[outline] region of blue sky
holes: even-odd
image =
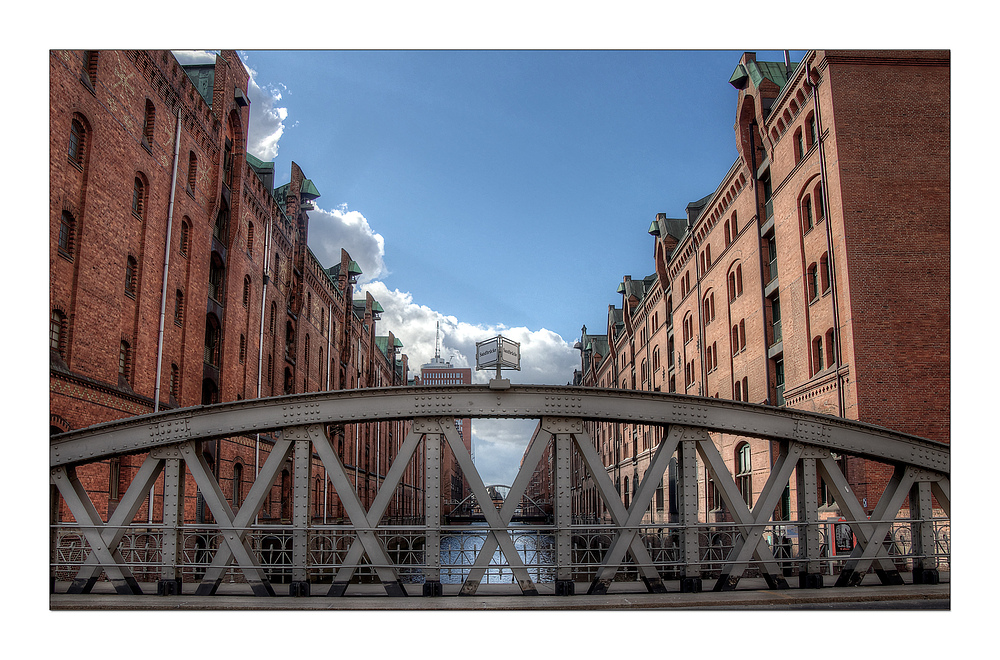
[[[392,331],[402,340],[413,374],[434,355],[437,324],[442,328],[442,356],[459,366],[474,366],[474,343],[501,333],[521,343],[522,371],[505,374],[517,383],[567,384],[580,359],[573,345],[585,323],[592,334],[605,333],[608,304],[621,305],[616,289],[624,274],[639,278],[653,273],[653,240],[646,231],[658,211],[682,218],[687,204],[712,192],[737,158],[733,128],[737,91],[727,83],[743,51],[587,50],[476,51],[408,50],[239,51],[252,76],[249,152],[276,165],[276,184],[287,183],[294,160],[322,193],[310,215],[310,247],[325,266],[337,262],[344,246],[365,272],[360,284],[386,308],[378,332]],[[478,467],[487,483],[511,483],[534,422],[476,420],[473,445]],[[782,61],[782,51],[757,51],[758,60]],[[491,373],[477,372],[476,381],[485,382]],[[791,51],[793,63],[804,51]]]
[[[241,53],[261,88],[281,97],[273,102],[287,112],[274,160],[279,181],[285,181],[294,159],[321,190],[320,209],[357,211],[384,240],[382,263],[365,271],[392,289],[408,292],[418,304],[474,324],[552,330],[572,344],[583,324],[600,333],[622,275],[644,276],[652,273],[652,240],[645,231],[658,211],[680,218],[687,203],[711,192],[736,158],[733,124],[736,92],[727,82],[741,51],[245,51]],[[758,59],[782,60],[781,51],[758,52]]]

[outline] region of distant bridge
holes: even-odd
[[[449,580],[462,584],[457,594],[473,595],[488,574],[507,572],[526,596],[550,590],[568,596],[580,580],[590,584],[589,593],[605,593],[614,580],[641,583],[647,591],[663,592],[674,579],[680,591],[701,591],[702,575],[717,575],[714,590],[734,589],[748,569],[755,569],[772,589],[788,588],[785,574],[798,573],[800,587],[820,587],[836,561],[838,586],[859,584],[872,569],[883,584],[903,584],[901,573],[911,572],[914,582],[934,582],[950,565],[950,446],[849,420],[789,409],[664,393],[555,386],[512,386],[504,390],[475,385],[333,391],[217,404],[136,417],[53,436],[50,442],[51,478],[77,522],[57,524],[53,532],[52,579],[69,574],[69,593],[88,593],[104,574],[119,594],[142,594],[141,582],[156,582],[159,594],[180,593],[183,583],[196,583],[197,595],[213,595],[226,575],[243,580],[256,596],[274,596],[275,575],[290,579],[290,595],[316,595],[322,583],[328,596],[343,596],[362,573],[377,579],[389,595],[441,595]],[[440,461],[443,443],[451,448],[477,502],[489,503],[490,495],[453,423],[461,418],[531,418],[540,420],[518,473],[500,509],[483,506],[485,528],[442,525]],[[413,423],[370,507],[366,511],[324,429],[326,424],[354,424],[407,419]],[[666,431],[628,508],[624,505],[583,425],[588,420],[659,425]],[[202,443],[217,437],[271,432],[277,439],[242,505],[234,512],[202,454]],[[748,507],[708,432],[724,432],[779,441],[780,452],[752,509]],[[147,455],[108,523],[103,522],[75,471],[80,465],[126,454]],[[846,515],[843,521],[856,541],[853,551],[835,558],[827,554],[829,523],[820,519],[815,498],[802,498],[793,521],[772,521],[772,514],[793,474],[798,492],[816,492],[821,477]],[[387,525],[382,519],[407,465],[419,450],[426,459],[426,517],[423,525]],[[871,517],[861,507],[832,452],[869,458],[894,466],[895,473]],[[538,462],[549,444],[553,443],[554,523],[510,526]],[[309,468],[314,451],[326,469],[351,523],[342,525],[310,525]],[[573,524],[571,506],[571,457],[577,450],[610,514],[611,523]],[[294,462],[292,523],[285,525],[252,524],[286,460]],[[669,461],[678,453],[678,523],[651,524],[642,522]],[[735,522],[699,524],[698,469],[708,470]],[[182,487],[186,466],[217,523],[184,525]],[[165,475],[163,524],[131,523],[159,474]],[[450,536],[481,533],[482,542],[450,559]],[[779,527],[790,541],[783,549],[769,543]],[[896,518],[908,496],[910,516]],[[932,495],[944,514],[935,517]],[[195,537],[203,542],[195,554]]]

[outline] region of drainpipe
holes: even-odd
[[[328,339],[327,354],[326,358],[328,362],[332,362],[332,303],[328,306],[327,329],[327,335]],[[323,512],[324,524],[327,524],[327,513],[328,491],[329,479],[326,467],[324,465],[324,495]],[[331,369],[328,365],[326,370],[325,389],[330,390],[330,373]]]
[[[171,184],[168,209],[163,273],[159,324],[157,346],[157,359],[156,376],[154,392],[154,413],[159,411],[164,333],[166,301],[167,294],[172,222],[175,199],[180,144],[181,122],[181,112],[178,108],[177,115]],[[149,494],[148,517],[149,524],[153,523],[153,504],[155,492],[155,483],[150,488]]]
[[[273,220],[269,208],[269,216],[265,234],[265,243],[263,255],[263,281],[261,303],[261,312],[258,341],[258,362],[256,396],[259,400],[262,392],[262,366],[263,348],[264,320],[266,312],[266,298],[269,281],[269,261],[270,244]],[[259,475],[260,463],[260,433],[257,433],[255,439],[255,479]],[[254,525],[259,520],[255,514]]]
[[[770,361],[768,357],[767,332],[767,314],[766,303],[767,299],[764,295],[766,285],[764,279],[764,264],[758,256],[759,278],[761,290],[761,301],[762,325],[765,339],[764,360],[766,390],[765,404],[771,405],[770,394],[770,378],[771,374]],[[756,132],[757,124],[754,119],[750,124],[750,135],[751,145],[750,154],[755,207],[757,218],[757,234],[756,238],[759,247],[761,239],[761,228],[765,220],[760,214],[759,184],[757,177],[756,148]],[[769,441],[768,445],[770,450],[771,445]],[[746,398],[747,393],[743,392]],[[758,246],[758,255],[760,251]]]
[[[821,201],[826,222],[826,236],[828,251],[828,264],[834,320],[834,336],[835,346],[834,351],[838,400],[838,416],[845,417],[845,404],[840,369],[842,365],[839,308],[837,290],[837,284],[832,234],[830,206],[822,122],[818,94],[818,83],[819,73],[815,72],[816,79],[813,78],[814,70],[810,70],[805,79],[813,91],[813,101],[820,163],[822,190]]]

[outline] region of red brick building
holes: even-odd
[[[950,442],[950,286],[950,57],[947,51],[809,51],[801,63],[757,62],[754,53],[744,53],[730,81],[738,91],[734,126],[739,155],[714,192],[688,205],[685,217],[672,219],[658,213],[648,232],[654,236],[654,274],[639,282],[626,276],[620,287],[621,307],[610,307],[606,335],[581,334],[582,365],[575,381],[584,385],[666,391],[792,407],[859,420],[943,442]],[[605,462],[626,499],[638,486],[655,446],[657,429],[594,425],[591,429]],[[762,441],[720,434],[715,438],[748,502],[754,501],[765,482],[775,448]],[[891,467],[846,456],[840,462],[860,501],[871,513],[891,474]],[[699,489],[710,518],[727,516],[705,471]],[[590,481],[581,479],[576,492],[579,511],[602,511]],[[669,469],[652,508],[655,519],[669,516],[672,474]],[[787,519],[797,495],[790,490],[774,516]],[[835,501],[820,492],[827,515],[840,515]]]
[[[51,51],[50,56],[50,404],[52,434],[164,409],[320,390],[405,385],[408,365],[395,334],[379,335],[376,329],[380,307],[375,299],[352,300],[353,284],[361,271],[344,250],[339,263],[325,268],[308,248],[309,209],[320,191],[293,162],[289,182],[276,188],[274,166],[247,153],[248,74],[235,51],[221,51],[214,64],[182,66],[169,51]],[[408,429],[401,421],[330,427],[330,435],[367,506]],[[232,505],[241,503],[270,447],[270,437],[257,435],[206,442],[205,454]],[[79,470],[101,515],[110,515],[143,457],[124,456]],[[314,460],[314,520],[333,521],[344,515],[337,497],[325,480],[321,464]],[[421,471],[416,464],[389,509],[388,516],[418,514],[422,508]],[[289,465],[260,513],[260,520],[279,522],[290,518],[291,469]],[[138,515],[137,520],[156,522],[161,518],[162,477]],[[202,522],[208,516],[193,486],[187,490],[187,521]],[[64,520],[71,519],[67,511],[53,511]]]

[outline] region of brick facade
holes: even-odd
[[[406,384],[407,363],[394,334],[376,335],[379,305],[369,294],[364,301],[352,300],[353,281],[361,271],[344,250],[339,263],[324,268],[308,248],[308,211],[319,192],[294,162],[289,183],[274,189],[273,166],[245,153],[249,112],[247,71],[234,51],[221,51],[214,65],[182,66],[169,51],[51,51],[50,62],[50,431],[56,433],[156,410],[312,391]],[[376,424],[332,426],[327,430],[366,505],[370,503],[409,426],[400,421]],[[205,442],[204,451],[227,497],[237,505],[249,490],[256,467],[265,461],[272,440],[265,435]],[[144,457],[125,456],[80,468],[79,472],[99,512],[107,518]],[[322,466],[314,456],[311,478],[314,520],[337,520],[344,515],[339,501],[325,481]],[[390,506],[388,515],[417,515],[422,508],[419,462]],[[262,520],[286,521],[290,511],[290,464],[260,513]],[[156,522],[162,518],[162,476],[154,488],[152,515],[144,503],[135,520]],[[207,521],[191,481],[185,490],[187,522]],[[62,520],[72,520],[65,508],[55,514]]]
[[[606,336],[582,333],[579,384],[672,392],[786,406],[859,420],[943,442],[950,442],[950,314],[949,310],[950,196],[950,63],[947,51],[810,51],[798,65],[756,62],[754,53],[745,53],[731,81],[739,91],[734,129],[740,156],[712,194],[688,205],[686,217],[673,219],[659,213],[649,230],[655,238],[655,272],[639,288],[629,276],[623,279],[621,308],[611,306]],[[649,463],[648,429],[593,424],[591,429],[606,465],[626,497]],[[743,443],[751,445],[751,501],[763,486],[777,448],[765,441],[720,434],[713,437],[735,475]],[[892,467],[846,456],[841,463],[860,501],[872,512],[892,473]],[[579,482],[580,512],[603,513],[590,480]],[[668,473],[656,502],[667,500],[662,510],[652,507],[655,520],[669,517],[671,477]],[[704,469],[699,486],[703,506],[713,496]],[[836,503],[826,501],[825,514],[839,515]],[[785,505],[794,511],[797,496],[793,488]]]

